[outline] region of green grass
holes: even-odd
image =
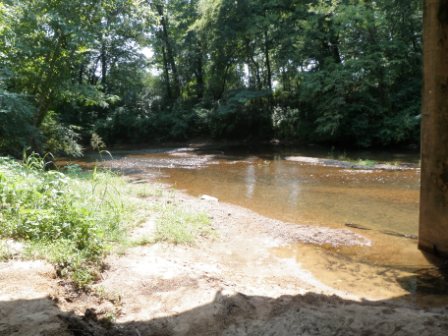
[[[0,157],[0,238],[10,238],[26,242],[27,246],[25,255],[30,258],[42,258],[54,264],[59,275],[69,278],[82,288],[97,279],[103,265],[102,259],[111,251],[112,247],[125,238],[127,230],[148,214],[144,202],[136,197],[137,192],[121,177],[109,171],[94,170],[90,172],[83,171],[77,166],[69,166],[63,171],[46,171],[44,160],[33,154],[21,163],[9,158]],[[0,245],[0,255],[7,255],[2,247]]]
[[[378,164],[377,163],[376,161],[370,160],[358,159],[356,162],[357,165],[365,167],[369,167],[369,168],[373,167]]]
[[[8,246],[5,241],[0,240],[0,262],[5,261],[7,261],[12,258],[12,254]]]
[[[0,262],[11,257],[8,247],[1,240],[6,238],[24,242],[26,247],[22,257],[47,260],[55,266],[57,274],[74,282],[78,287],[83,288],[98,280],[104,267],[104,257],[110,253],[119,253],[130,247],[152,244],[161,241],[177,244],[194,244],[199,237],[213,237],[215,233],[212,227],[210,218],[204,213],[192,213],[173,201],[174,194],[159,187],[148,184],[134,184],[108,170],[83,171],[78,165],[67,166],[59,171],[47,170],[44,160],[36,155],[31,155],[21,163],[9,158],[0,157]],[[143,236],[134,241],[127,241],[129,231],[146,220],[150,212],[157,214],[156,230],[154,236]],[[170,205],[160,205],[160,198],[170,199]]]
[[[360,159],[362,158],[356,159],[351,158],[345,153],[335,155],[332,151],[329,155],[329,157],[333,159],[338,161],[347,162],[355,164],[359,166],[371,168],[378,164],[376,161],[367,159]]]
[[[385,165],[397,167],[403,166],[404,164],[403,162],[396,160],[398,161],[388,161],[384,162]],[[420,163],[415,164],[416,167],[419,167],[420,165]]]
[[[162,241],[177,244],[186,244],[193,245],[196,241],[198,237],[211,237],[215,236],[215,232],[213,229],[210,218],[204,213],[193,213],[184,209],[179,205],[173,204],[162,207],[161,211],[156,223],[155,241]]]
[[[149,188],[147,184],[133,184],[133,188],[137,197],[141,198],[158,197],[162,197],[163,193],[162,189],[158,188],[150,187]]]
[[[144,246],[155,244],[156,240],[154,237],[147,235],[144,236],[142,236],[130,242],[129,246],[131,247]]]

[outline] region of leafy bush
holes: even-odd
[[[45,140],[44,148],[46,152],[69,155],[69,156],[78,157],[82,156],[82,148],[79,144],[80,137],[76,131],[80,128],[73,126],[67,126],[60,122],[54,112],[50,112],[46,117],[41,127],[41,130]]]
[[[272,126],[271,113],[268,101],[269,92],[264,90],[244,89],[230,91],[224,99],[218,103],[210,118],[210,125],[211,135],[215,138],[240,139],[268,139],[272,134]]]
[[[301,117],[299,109],[295,108],[287,107],[275,106],[272,113],[272,122],[275,133],[277,137],[284,139],[292,139],[297,138],[298,134],[297,133],[300,126],[300,117]]]
[[[7,261],[12,258],[12,254],[9,247],[5,241],[0,240],[0,262],[5,261]]]
[[[34,111],[34,108],[30,102],[22,95],[12,93],[2,90],[0,85],[0,152],[5,152],[11,154],[18,154],[27,146],[29,139],[37,134],[37,131],[32,124],[32,119]]]
[[[182,141],[194,137],[208,134],[208,124],[209,110],[196,106],[191,107],[186,104],[178,104],[173,106],[159,107],[146,107],[141,109],[122,107],[117,108],[105,119],[97,121],[95,125],[95,131],[108,145],[117,143],[119,141],[125,143],[138,143],[156,141],[168,141],[173,140]]]
[[[45,171],[45,161],[36,155],[32,155],[22,164],[5,157],[0,157],[0,238],[12,238],[32,242],[32,255],[43,257],[56,264],[61,274],[70,276],[81,285],[93,279],[97,268],[101,263],[102,256],[109,250],[111,243],[118,240],[123,231],[127,213],[120,190],[124,183],[120,178],[107,171],[84,173],[73,167],[66,173],[55,171]],[[81,274],[85,275],[77,279]]]

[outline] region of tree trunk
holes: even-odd
[[[389,91],[386,84],[386,76],[385,69],[381,60],[378,60],[375,66],[373,71],[378,81],[378,92],[381,104],[388,112],[391,108],[390,100],[388,94]],[[370,45],[371,52],[373,53],[376,51],[381,51],[381,48],[378,37],[378,31],[375,19],[375,8],[373,5],[371,0],[366,1],[366,6],[370,11],[369,19],[370,23],[367,29],[367,40]]]
[[[107,71],[108,67],[107,52],[107,48],[105,43],[103,40],[101,47],[101,52],[100,56],[101,62],[101,85],[103,86],[103,90],[105,90],[105,88],[107,81]]]
[[[231,67],[231,65],[228,61],[225,65],[221,65],[216,68],[215,73],[220,74],[218,79],[217,77],[215,78],[217,82],[220,82],[213,91],[213,97],[215,101],[220,100],[223,96],[225,92],[226,88],[229,71]]]
[[[204,82],[204,72],[203,67],[202,52],[199,48],[197,55],[196,64],[195,77],[196,75],[196,94],[198,99],[200,100],[203,98],[204,94],[205,83]]]
[[[163,64],[165,81],[166,89],[167,92],[166,93],[169,100],[173,99],[172,98],[172,95],[170,82],[169,69],[165,48],[166,47],[162,46],[162,52]]]
[[[245,41],[246,53],[250,56],[248,57],[249,61],[249,64],[251,64],[253,69],[254,69],[255,79],[255,83],[254,87],[259,90],[263,89],[262,88],[262,83],[260,73],[260,66],[258,62],[256,61],[254,56],[255,54],[255,48],[252,48],[250,44],[251,40],[248,38],[246,38]]]
[[[80,66],[78,74],[78,84],[82,85],[83,83],[84,73],[85,67],[83,62]]]
[[[171,69],[173,80],[172,92],[175,98],[180,97],[180,82],[174,56],[174,52],[172,46],[169,36],[168,27],[168,21],[164,12],[163,5],[157,3],[156,7],[159,17],[160,15],[162,30],[162,36],[166,51],[166,57]]]
[[[282,80],[283,90],[289,92],[291,91],[290,79],[289,78],[288,71],[286,66],[285,66],[281,68],[281,72]]]
[[[259,62],[256,62],[252,54],[250,57],[250,58],[254,68],[255,72],[255,77],[256,83],[255,87],[259,90],[263,89],[262,88],[262,86],[260,74],[260,67],[258,63]]]
[[[97,57],[91,69],[90,68],[89,80],[89,84],[94,85],[98,84],[97,83],[98,78],[96,74],[99,62],[100,62],[100,57]]]
[[[448,105],[447,101],[448,93],[448,0],[425,0],[424,27],[424,82],[422,116],[422,158],[420,213],[419,240],[419,247],[423,250],[448,257]]]
[[[267,71],[267,85],[270,93],[272,93],[272,75],[270,58],[269,53],[269,47],[268,32],[266,29],[264,32],[265,56],[265,59]]]

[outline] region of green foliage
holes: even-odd
[[[0,262],[8,261],[8,260],[12,258],[12,254],[9,247],[5,241],[1,240],[0,241]]]
[[[377,163],[376,161],[370,160],[358,159],[360,160],[356,161],[356,164],[360,166],[370,167],[374,167]]]
[[[230,91],[217,105],[210,117],[210,124],[212,135],[217,138],[245,139],[250,138],[265,138],[270,135],[271,122],[270,117],[270,111],[267,107],[269,92],[265,91],[252,90],[248,89]]]
[[[45,118],[41,126],[41,130],[42,134],[46,140],[45,142],[44,151],[57,154],[64,154],[76,157],[82,156],[82,148],[78,142],[80,138],[79,134],[76,132],[80,128],[75,126],[68,126],[58,122],[57,117],[51,110]]]
[[[156,224],[156,229],[155,240],[168,242],[176,244],[194,244],[198,237],[209,237],[215,234],[209,217],[204,213],[192,213],[183,209],[177,205],[168,205],[163,208]]]
[[[5,0],[0,7],[0,30],[3,34],[0,40],[0,82],[1,92],[0,105],[2,114],[1,118],[8,118],[8,123],[2,123],[1,135],[11,135],[9,143],[0,144],[0,151],[11,152],[10,146],[20,146],[16,151],[29,146],[41,152],[48,150],[73,155],[80,155],[79,134],[89,138],[93,131],[92,126],[101,113],[119,103],[125,96],[124,91],[130,89],[126,82],[132,83],[143,62],[139,42],[146,31],[147,12],[141,2],[132,0],[86,1],[52,1],[36,0],[21,2]],[[19,122],[24,124],[22,134],[15,134]],[[3,84],[8,90],[9,94],[3,93]],[[6,109],[9,116],[4,115]]]
[[[293,139],[298,137],[297,130],[302,128],[301,125],[301,115],[299,109],[288,107],[277,106],[273,108],[272,117],[272,123],[275,134],[277,138],[288,139]]]
[[[124,182],[118,177],[107,171],[95,171],[91,173],[83,173],[71,166],[66,173],[56,171],[46,171],[46,162],[36,155],[30,155],[22,164],[8,158],[0,158],[0,230],[2,239],[7,237],[32,242],[31,255],[42,257],[57,265],[58,271],[63,275],[69,275],[78,285],[84,285],[94,277],[103,256],[110,248],[112,242],[119,240],[125,228],[128,210],[124,204],[120,190]]]
[[[269,139],[273,136],[288,140],[354,145],[362,147],[419,143],[422,46],[422,6],[420,1],[318,0],[314,1],[266,0],[186,0],[152,1],[126,0],[49,1],[43,0],[18,1],[4,0],[0,7],[0,151],[14,154],[29,146],[42,153],[48,150],[74,155],[80,155],[81,144],[89,145],[92,134],[97,133],[107,144],[178,140],[200,137],[243,139]]]
[[[174,130],[174,138],[192,137],[190,129],[196,127],[196,122],[184,122],[188,115],[195,116],[195,106],[203,106],[207,112],[202,120],[207,125],[200,130],[204,135],[219,138],[269,138],[273,135],[284,139],[354,145],[364,147],[418,142],[421,75],[421,5],[416,1],[384,1],[370,2],[357,0],[296,2],[276,0],[267,1],[245,0],[237,3],[227,0],[201,1],[188,3],[173,0],[166,3],[163,8],[166,19],[166,26],[155,25],[155,37],[152,41],[156,65],[161,71],[160,100],[155,100],[156,115],[151,124],[161,121],[156,129]],[[168,94],[169,84],[175,85],[176,78],[184,83],[180,97]],[[156,33],[161,29],[168,34],[168,38]],[[172,60],[167,59],[168,46],[172,53]],[[177,114],[180,105],[185,112]],[[262,93],[259,98],[251,96]]]
[[[298,100],[294,101],[284,92],[278,95],[283,106],[300,110],[300,117],[294,114],[284,120],[283,124],[294,125],[297,137],[303,141],[341,143],[364,147],[418,142],[420,100],[421,26],[421,10],[417,2],[374,2],[352,1],[319,1],[310,6],[305,18],[300,24],[304,30],[303,41],[298,44],[297,54],[302,60],[298,65],[301,70],[297,76],[298,84],[296,91]],[[399,26],[390,15],[390,11],[395,11],[399,8],[409,15],[409,20],[414,22],[413,34],[406,33],[404,26],[408,27],[402,13],[403,23]],[[289,129],[288,135],[279,135],[290,139],[295,130]],[[288,85],[282,85],[285,90]]]
[[[37,130],[32,126],[32,118],[35,110],[31,103],[22,95],[12,93],[2,90],[0,85],[0,152],[15,154],[19,154],[24,147],[28,144],[29,138],[36,134]]]

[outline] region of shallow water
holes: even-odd
[[[308,223],[329,226],[342,226],[347,223],[356,224],[375,230],[390,230],[405,234],[417,234],[419,171],[390,172],[378,171],[358,171],[289,162],[281,159],[265,160],[252,156],[243,161],[229,161],[223,160],[199,169],[171,169],[163,180],[194,195],[208,194],[224,201],[240,205],[253,210],[266,216],[294,223]]]
[[[349,224],[379,231],[391,231],[398,234],[417,235],[419,184],[419,169],[409,169],[397,171],[339,168],[285,160],[292,154],[309,155],[324,157],[320,151],[280,152],[265,151],[255,154],[232,150],[204,150],[178,149],[161,152],[131,152],[117,153],[121,156],[112,163],[130,172],[146,176],[156,176],[161,180],[189,193],[196,196],[204,194],[216,197],[221,200],[251,209],[265,216],[290,222],[339,227]],[[416,155],[398,156],[414,163],[418,159]],[[398,161],[396,156],[390,156],[389,160]],[[386,159],[384,153],[381,158]]]
[[[403,295],[407,293],[420,293],[426,295],[448,295],[448,288],[445,277],[417,248],[417,235],[419,195],[419,180],[420,172],[417,168],[418,154],[359,153],[344,154],[344,158],[359,159],[372,159],[382,162],[409,163],[410,169],[396,170],[348,169],[345,165],[334,167],[286,160],[292,155],[335,159],[335,154],[312,149],[279,151],[270,149],[249,150],[218,148],[195,149],[185,148],[116,152],[108,165],[134,175],[141,179],[157,180],[168,183],[194,196],[205,194],[216,197],[220,200],[248,208],[265,216],[293,223],[345,228],[349,225],[355,231],[372,239],[372,247],[366,248],[341,247],[336,249],[332,247],[310,247],[299,244],[274,251],[281,257],[292,257],[330,285],[345,290],[357,291],[361,293],[375,292],[378,298]]]

